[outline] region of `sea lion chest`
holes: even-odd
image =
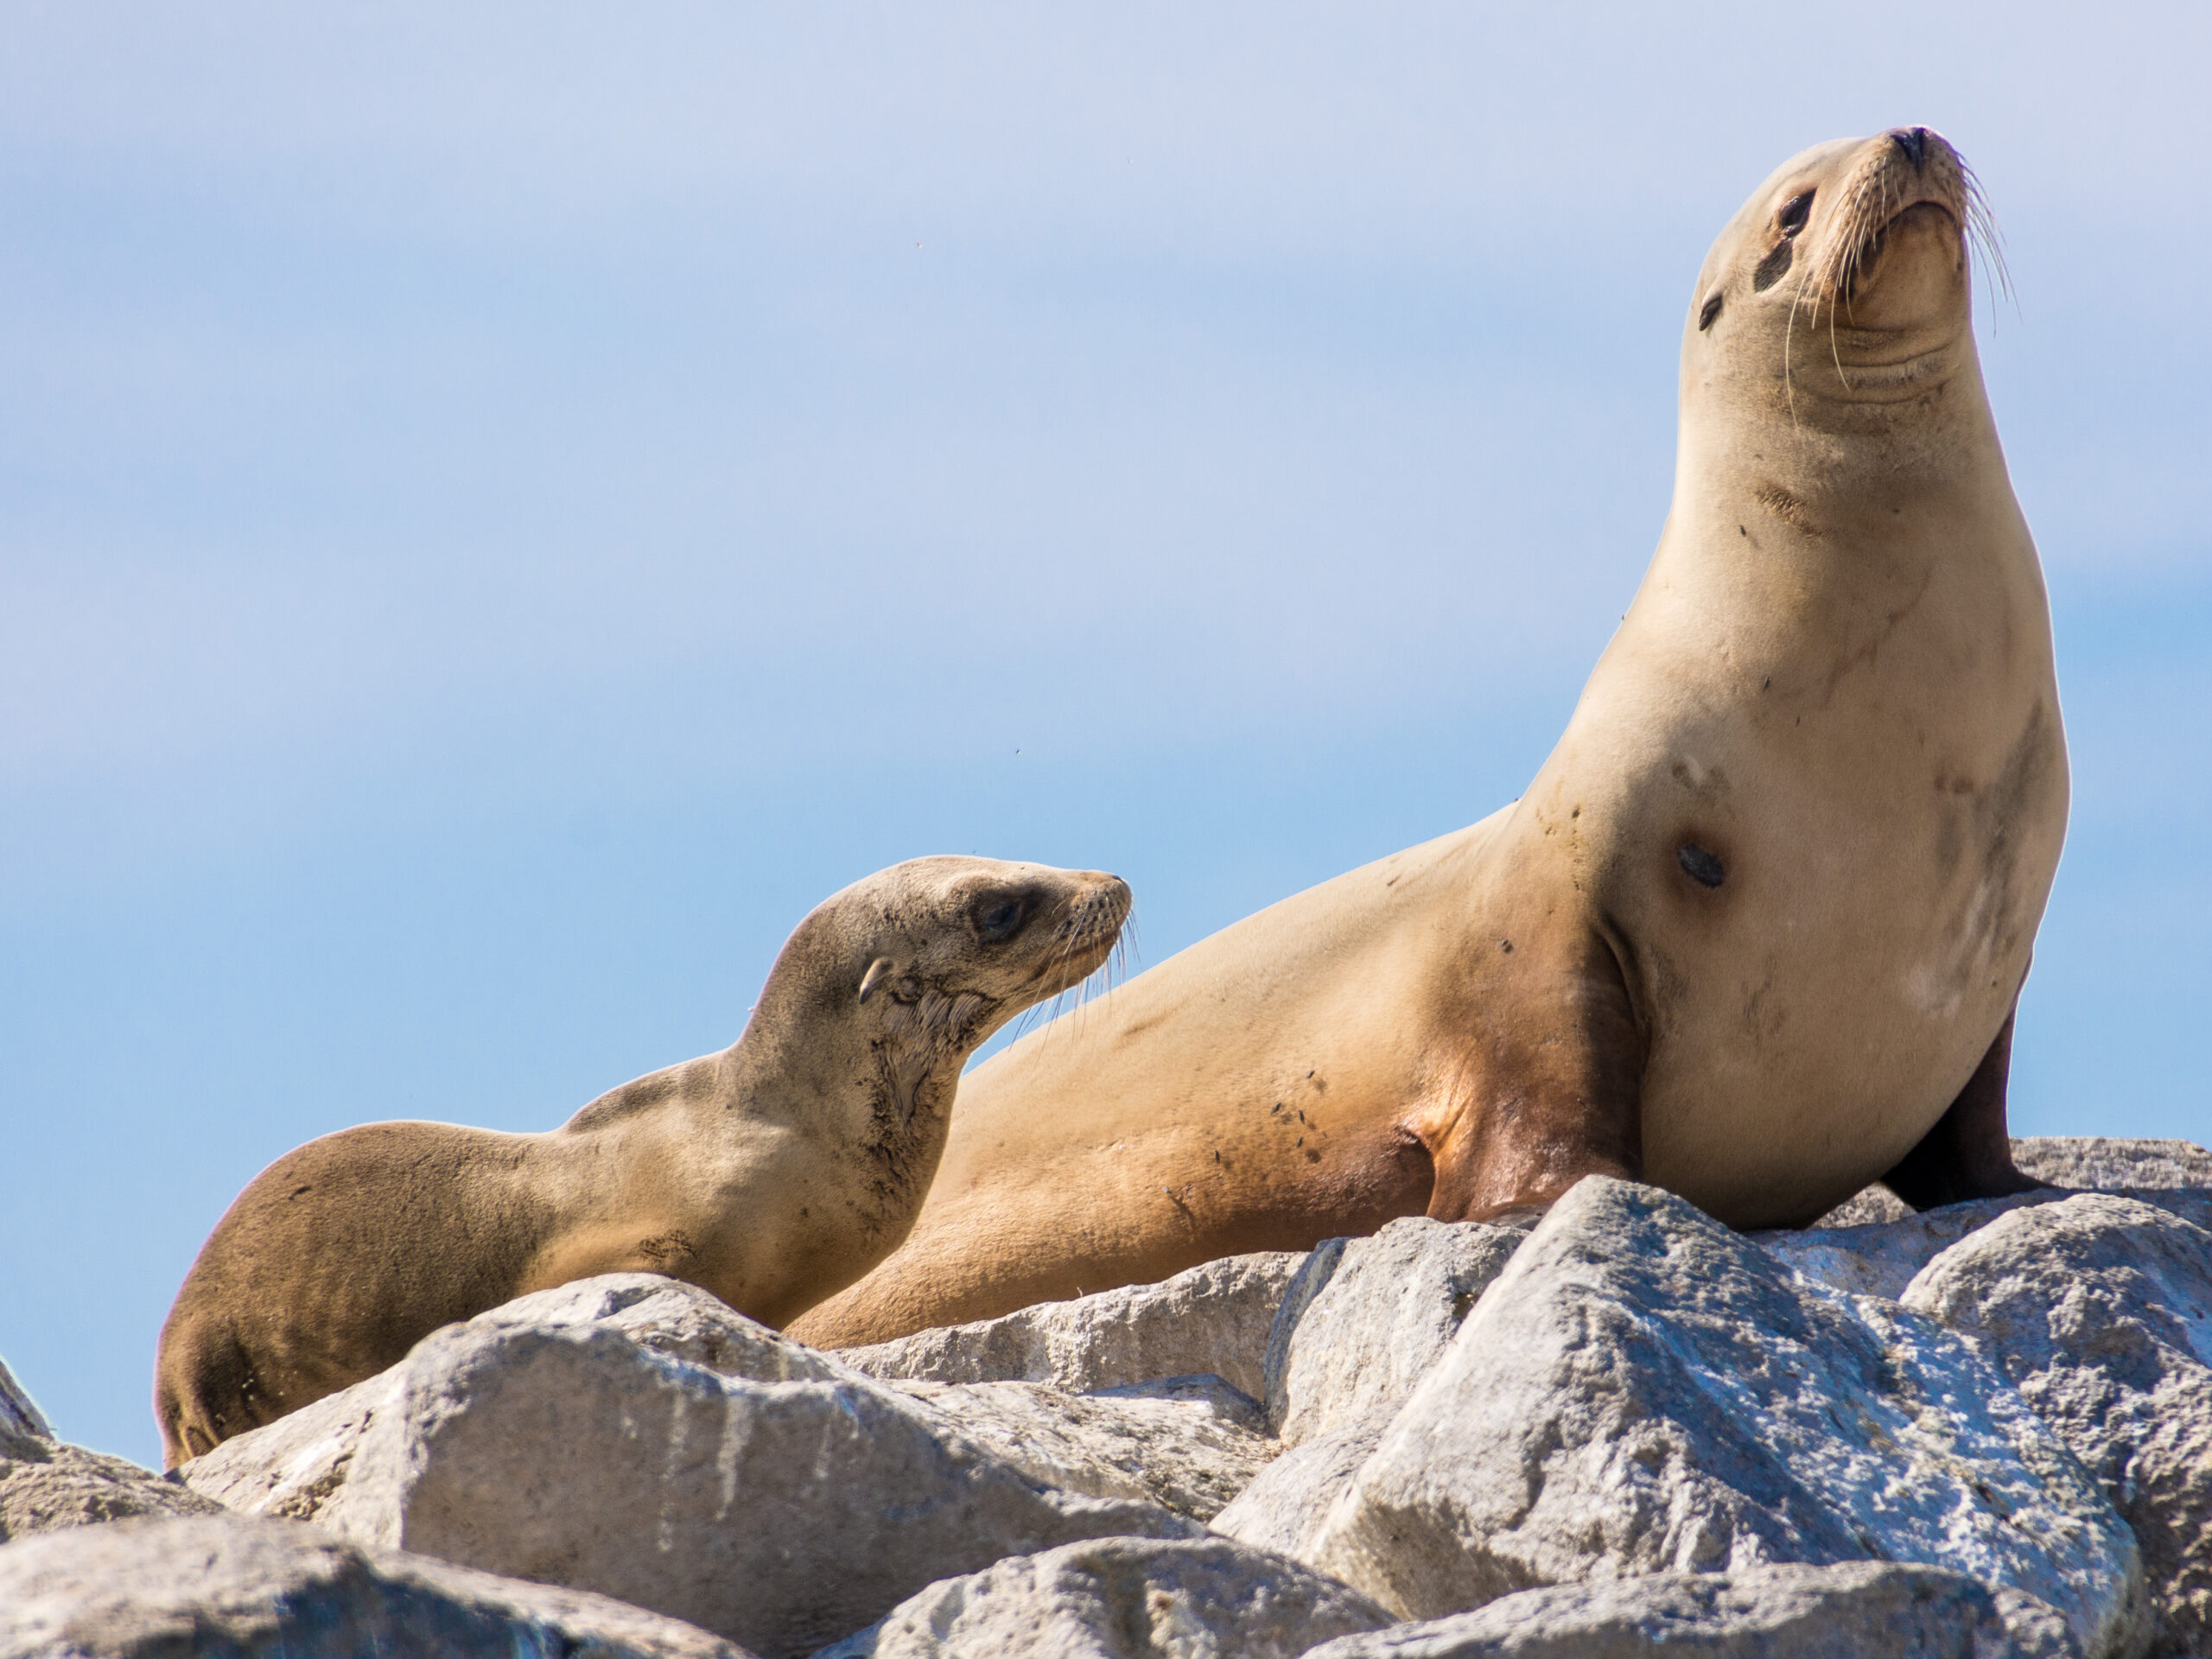
[[[1613,939],[1647,1034],[1641,1128],[1647,1176],[1741,1226],[1801,1220],[1880,1175],[1916,1143],[1972,1075],[2016,998],[2063,841],[2068,784],[2045,607],[2031,545],[2015,511],[1901,524],[1887,537],[1862,530],[1842,548],[1751,521],[1689,527],[1695,541],[1662,552],[1529,805],[1563,854],[1589,920]]]

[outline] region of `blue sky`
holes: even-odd
[[[1134,882],[1147,963],[1283,894],[1502,804],[1540,763],[1639,577],[1669,505],[1680,319],[1706,245],[1754,184],[1804,144],[1910,121],[1942,128],[1978,168],[2003,227],[2018,301],[1980,306],[1991,394],[2050,582],[2075,786],[2073,825],[2018,1033],[2014,1124],[2021,1132],[2212,1135],[2201,1047],[2212,847],[2212,353],[2193,293],[2208,259],[2203,9],[1952,6],[1841,38],[1863,19],[1765,7],[857,6],[237,5],[174,10],[81,3],[12,7],[0,98],[0,1350],[68,1437],[150,1461],[153,1338],[199,1240],[257,1168],[315,1134],[380,1116],[547,1128],[613,1083],[731,1041],[783,934],[821,896],[897,858],[946,849],[1115,868]]]

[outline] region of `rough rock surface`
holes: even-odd
[[[2082,1137],[2024,1137],[2013,1141],[2014,1162],[2024,1173],[2061,1187],[2093,1190],[2212,1188],[2212,1149],[2183,1140],[2088,1136]]]
[[[1214,1530],[1258,1548],[1291,1555],[1307,1547],[1344,1489],[1375,1452],[1398,1413],[1396,1405],[1386,1405],[1368,1415],[1316,1434],[1269,1463],[1237,1497],[1210,1522]]]
[[[145,1516],[178,1516],[222,1513],[221,1506],[127,1460],[51,1440],[0,1429],[0,1543],[45,1532]]]
[[[1196,1520],[1208,1520],[1235,1497],[1281,1450],[1265,1433],[1258,1405],[1216,1376],[1176,1377],[1078,1396],[1038,1383],[1007,1382],[964,1384],[904,1382],[887,1385],[947,1415],[968,1438],[1036,1480],[1090,1497],[1145,1499]]]
[[[837,1351],[840,1360],[875,1377],[955,1382],[1029,1380],[1080,1393],[1175,1376],[1213,1373],[1254,1398],[1264,1391],[1264,1358],[1277,1306],[1304,1257],[1294,1252],[1265,1252],[1222,1258],[1155,1284],[1129,1287],[1026,1308],[994,1319],[925,1331],[894,1341]]]
[[[1287,1447],[1403,1401],[1444,1351],[1475,1302],[1527,1236],[1526,1231],[1476,1223],[1446,1224],[1422,1217],[1393,1220],[1371,1237],[1328,1240],[1311,1253],[1283,1297],[1267,1348],[1265,1401],[1270,1422]]]
[[[823,1659],[1292,1659],[1333,1637],[1378,1629],[1389,1615],[1356,1592],[1294,1563],[1220,1539],[1173,1543],[1118,1538],[1084,1543],[1000,1562],[980,1573],[931,1586],[896,1609],[880,1625],[824,1651]]]
[[[0,1544],[35,1534],[140,1516],[220,1513],[220,1507],[127,1460],[58,1441],[43,1414],[0,1362]]]
[[[2119,1196],[2086,1195],[2008,1215],[1940,1254],[1906,1290],[1904,1303],[1948,1326],[1997,1365],[2102,1484],[2139,1540],[2160,1626],[2157,1650],[2174,1654],[2212,1653],[2212,1234],[2160,1208]]]
[[[0,1359],[0,1434],[13,1433],[49,1440],[55,1438],[51,1426],[3,1362]]]
[[[1849,1293],[1897,1300],[1911,1280],[1936,1255],[1967,1235],[2017,1208],[2034,1205],[2064,1196],[2038,1192],[2006,1198],[1946,1205],[1892,1221],[1815,1229],[1763,1230],[1748,1235],[1771,1255],[1810,1280]]]
[[[1653,1653],[1672,1659],[1859,1659],[1909,1655],[1946,1659],[2069,1659],[2079,1653],[2061,1617],[2034,1599],[1937,1568],[1866,1562],[1829,1567],[1781,1566],[1730,1574],[1668,1574],[1524,1591],[1467,1613],[1335,1640],[1309,1651],[1309,1659],[1638,1659]]]
[[[2091,1657],[2129,1649],[2145,1617],[2140,1562],[2133,1535],[2088,1473],[1988,1363],[1932,1321],[1874,1299],[1853,1298],[1798,1280],[1758,1247],[1660,1190],[1593,1176],[1573,1188],[1529,1236],[1295,1555],[1409,1618],[1440,1617],[1536,1585],[1643,1573],[1885,1559],[1945,1567],[2050,1602]]]
[[[581,1281],[519,1299],[475,1317],[469,1328],[601,1326],[650,1349],[724,1375],[759,1381],[838,1381],[853,1375],[832,1358],[750,1320],[699,1287],[654,1274],[618,1274]],[[192,1489],[238,1510],[314,1521],[345,1484],[359,1445],[399,1387],[403,1368],[396,1367],[217,1447],[178,1471]]]
[[[1851,1293],[1898,1300],[1913,1277],[1940,1253],[1969,1235],[2016,1210],[2059,1204],[2075,1195],[2066,1189],[2048,1189],[1999,1198],[1942,1206],[1893,1222],[1827,1229],[1762,1231],[1750,1236],[1769,1252],[1808,1278]],[[2149,1203],[2201,1226],[2212,1227],[2212,1190],[2128,1188],[2114,1195]]]
[[[2017,1137],[2012,1141],[2015,1163],[2024,1173],[2062,1188],[2081,1190],[2212,1188],[2212,1150],[2189,1141],[2168,1138],[2056,1137]],[[1875,1183],[1812,1224],[1815,1230],[1829,1230],[1908,1219],[1914,1212],[1885,1187]]]
[[[690,1621],[771,1656],[803,1653],[868,1624],[925,1585],[1014,1555],[1100,1535],[1183,1536],[1199,1529],[1155,1505],[1046,1487],[975,1443],[943,1414],[760,1327],[694,1288],[646,1275],[623,1275],[543,1294],[426,1338],[398,1367],[322,1404],[321,1437],[283,1434],[290,1418],[229,1443],[181,1471],[195,1488],[260,1499],[364,1544],[404,1548],[506,1575],[593,1590]],[[712,1345],[731,1375],[652,1344]],[[266,1437],[270,1454],[257,1471],[254,1443]]]
[[[30,1540],[0,1549],[0,1659],[175,1659],[182,1655],[221,1655],[226,1659],[356,1659],[362,1655],[440,1655],[442,1659],[507,1659],[576,1654],[596,1659],[746,1659],[742,1649],[686,1624],[591,1594],[502,1579],[396,1551],[365,1550],[288,1522],[228,1517],[136,1522]]]

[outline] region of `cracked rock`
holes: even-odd
[[[288,1433],[293,1417],[237,1439],[181,1471],[192,1485],[290,1507],[353,1542],[422,1553],[504,1575],[594,1591],[691,1622],[771,1656],[801,1654],[868,1624],[925,1585],[1015,1555],[1099,1535],[1188,1536],[1196,1525],[1148,1502],[1084,1495],[1046,1484],[986,1450],[948,1416],[754,1324],[695,1288],[648,1275],[623,1275],[562,1287],[431,1334],[393,1370],[308,1409],[319,1421]]]
[[[522,1659],[522,1656],[588,1655],[591,1659],[749,1659],[741,1649],[680,1622],[591,1594],[508,1580],[395,1551],[361,1548],[295,1523],[237,1516],[133,1522],[29,1540],[0,1550],[0,1659],[178,1659],[178,1655],[221,1655],[223,1659],[356,1659],[364,1655],[433,1655],[443,1659]]]
[[[2133,1536],[2088,1473],[1991,1365],[1932,1320],[1872,1298],[1853,1298],[1797,1279],[1757,1246],[1659,1189],[1592,1176],[1559,1201],[1506,1268],[1294,1555],[1408,1618],[1436,1618],[1540,1585],[1662,1573],[1880,1560],[1942,1567],[2050,1604],[2091,1659],[2132,1650],[2146,1616],[2140,1560]]]
[[[1904,1303],[1952,1328],[1999,1369],[2101,1484],[2140,1541],[2159,1624],[2155,1651],[2176,1655],[2212,1652],[2212,1234],[2158,1207],[2120,1196],[2084,1195],[2008,1215],[1942,1252],[1910,1285]]]
[[[826,1650],[818,1659],[1292,1659],[1333,1637],[1376,1629],[1390,1622],[1387,1613],[1356,1592],[1288,1560],[1220,1539],[1178,1542],[1114,1538],[1001,1561],[982,1572],[935,1585],[901,1605],[879,1626]]]

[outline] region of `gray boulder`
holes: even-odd
[[[2212,1149],[2177,1138],[2055,1137],[2019,1137],[2012,1142],[2015,1163],[2024,1173],[2062,1188],[2095,1190],[2212,1188]]]
[[[2075,1195],[2070,1191],[2052,1187],[2000,1198],[1941,1206],[1892,1222],[1834,1228],[1764,1231],[1750,1235],[1767,1251],[1809,1279],[1850,1293],[1897,1300],[1914,1276],[1940,1253],[1999,1217],[2019,1210],[2059,1204]],[[2212,1191],[2195,1189],[2129,1188],[2116,1195],[2149,1203],[2201,1226],[2212,1226]]]
[[[3,1362],[0,1359],[0,1434],[12,1434],[49,1440],[55,1438],[51,1426]]]
[[[0,1363],[0,1544],[39,1533],[143,1516],[220,1513],[220,1506],[124,1459],[56,1440],[47,1420],[3,1364]]]
[[[2012,1143],[2015,1165],[2029,1176],[2069,1190],[2132,1190],[2212,1189],[2212,1151],[2190,1141],[2166,1138],[2054,1137],[2015,1137]],[[1812,1224],[1815,1230],[1829,1230],[1904,1220],[1915,1213],[1884,1185],[1872,1185]]]
[[[397,1368],[319,1406],[222,1447],[181,1471],[192,1486],[249,1507],[305,1516],[354,1542],[414,1551],[508,1576],[594,1591],[683,1618],[772,1656],[802,1653],[866,1624],[926,1584],[1014,1555],[1100,1535],[1184,1536],[1200,1529],[1150,1503],[1073,1493],[1042,1483],[987,1451],[947,1416],[750,1322],[695,1288],[644,1274],[552,1291],[432,1334]],[[671,1350],[710,1344],[725,1372]]]
[[[1172,1543],[1116,1537],[1001,1561],[980,1573],[932,1586],[898,1607],[880,1625],[825,1650],[819,1659],[1291,1659],[1332,1637],[1379,1629],[1389,1615],[1356,1592],[1287,1560],[1219,1539]]]
[[[1661,1190],[1592,1176],[1559,1201],[1505,1268],[1295,1555],[1408,1618],[1436,1618],[1543,1584],[1647,1573],[1880,1560],[1944,1567],[2044,1599],[2060,1611],[2090,1658],[2131,1649],[2145,1618],[2140,1560],[2132,1534],[2090,1477],[1998,1373],[1948,1332],[1916,1313],[1798,1280],[1758,1247]]]
[[[366,1655],[438,1655],[442,1659],[523,1659],[523,1656],[589,1655],[591,1659],[747,1659],[742,1649],[684,1624],[594,1595],[504,1579],[397,1552],[360,1548],[290,1522],[230,1517],[135,1522],[26,1541],[0,1549],[0,1659],[175,1659],[183,1655],[222,1655],[227,1659],[357,1659]]]
[[[1531,1590],[1502,1599],[1472,1612],[1338,1639],[1310,1650],[1309,1659],[1642,1659],[1655,1652],[1674,1659],[1858,1659],[1909,1655],[1948,1659],[2075,1659],[2079,1652],[2062,1618],[2032,1599],[1933,1567],[1867,1562],[1827,1567],[1780,1566],[1728,1574],[1664,1574]]]
[[[1281,1448],[1265,1431],[1258,1405],[1215,1376],[1177,1377],[1086,1395],[1073,1395],[1039,1383],[1007,1382],[962,1384],[906,1382],[887,1385],[946,1416],[968,1438],[1033,1479],[1074,1493],[1148,1501],[1195,1520],[1208,1520],[1243,1491]]]
[[[1904,1303],[1952,1328],[1999,1369],[2097,1478],[2139,1539],[2159,1625],[2156,1651],[2176,1654],[2212,1653],[2212,1234],[2159,1208],[2119,1196],[2086,1195],[2008,1215],[1942,1253],[1910,1285]]]
[[[1916,1212],[1887,1188],[1878,1183],[1868,1185],[1813,1222],[1806,1230],[1830,1230],[1894,1222],[1910,1218]]]
[[[41,1533],[147,1516],[181,1516],[222,1513],[222,1506],[123,1459],[54,1440],[0,1430],[0,1544]]]
[[[1288,1447],[1404,1400],[1444,1351],[1474,1304],[1528,1235],[1522,1230],[1480,1224],[1446,1224],[1421,1217],[1393,1220],[1372,1236],[1328,1240],[1311,1253],[1282,1298],[1267,1350],[1265,1399],[1270,1424]]]
[[[2011,1197],[1942,1206],[1892,1221],[1815,1229],[1763,1230],[1748,1236],[1776,1259],[1814,1281],[1854,1294],[1897,1300],[1914,1276],[1935,1256],[1972,1232],[2014,1210],[2057,1200],[2063,1193],[2039,1191]]]
[[[1299,1252],[1268,1252],[1222,1258],[1160,1281],[1033,1306],[997,1319],[921,1332],[891,1342],[836,1351],[842,1362],[878,1378],[960,1382],[1029,1380],[1079,1393],[1175,1376],[1216,1374],[1248,1395],[1262,1395],[1268,1339],[1283,1293],[1304,1258]]]
[[[726,1376],[762,1381],[846,1381],[855,1375],[834,1359],[747,1319],[700,1287],[657,1274],[633,1273],[599,1276],[528,1295],[475,1317],[470,1328],[598,1326],[620,1334],[645,1348]],[[215,1448],[178,1471],[191,1489],[238,1510],[315,1522],[344,1484],[361,1440],[401,1384],[402,1369],[395,1368]]]
[[[1291,1555],[1310,1547],[1328,1512],[1345,1487],[1375,1452],[1395,1417],[1398,1407],[1390,1404],[1363,1417],[1313,1435],[1269,1463],[1236,1497],[1210,1521],[1213,1530],[1258,1548]]]

